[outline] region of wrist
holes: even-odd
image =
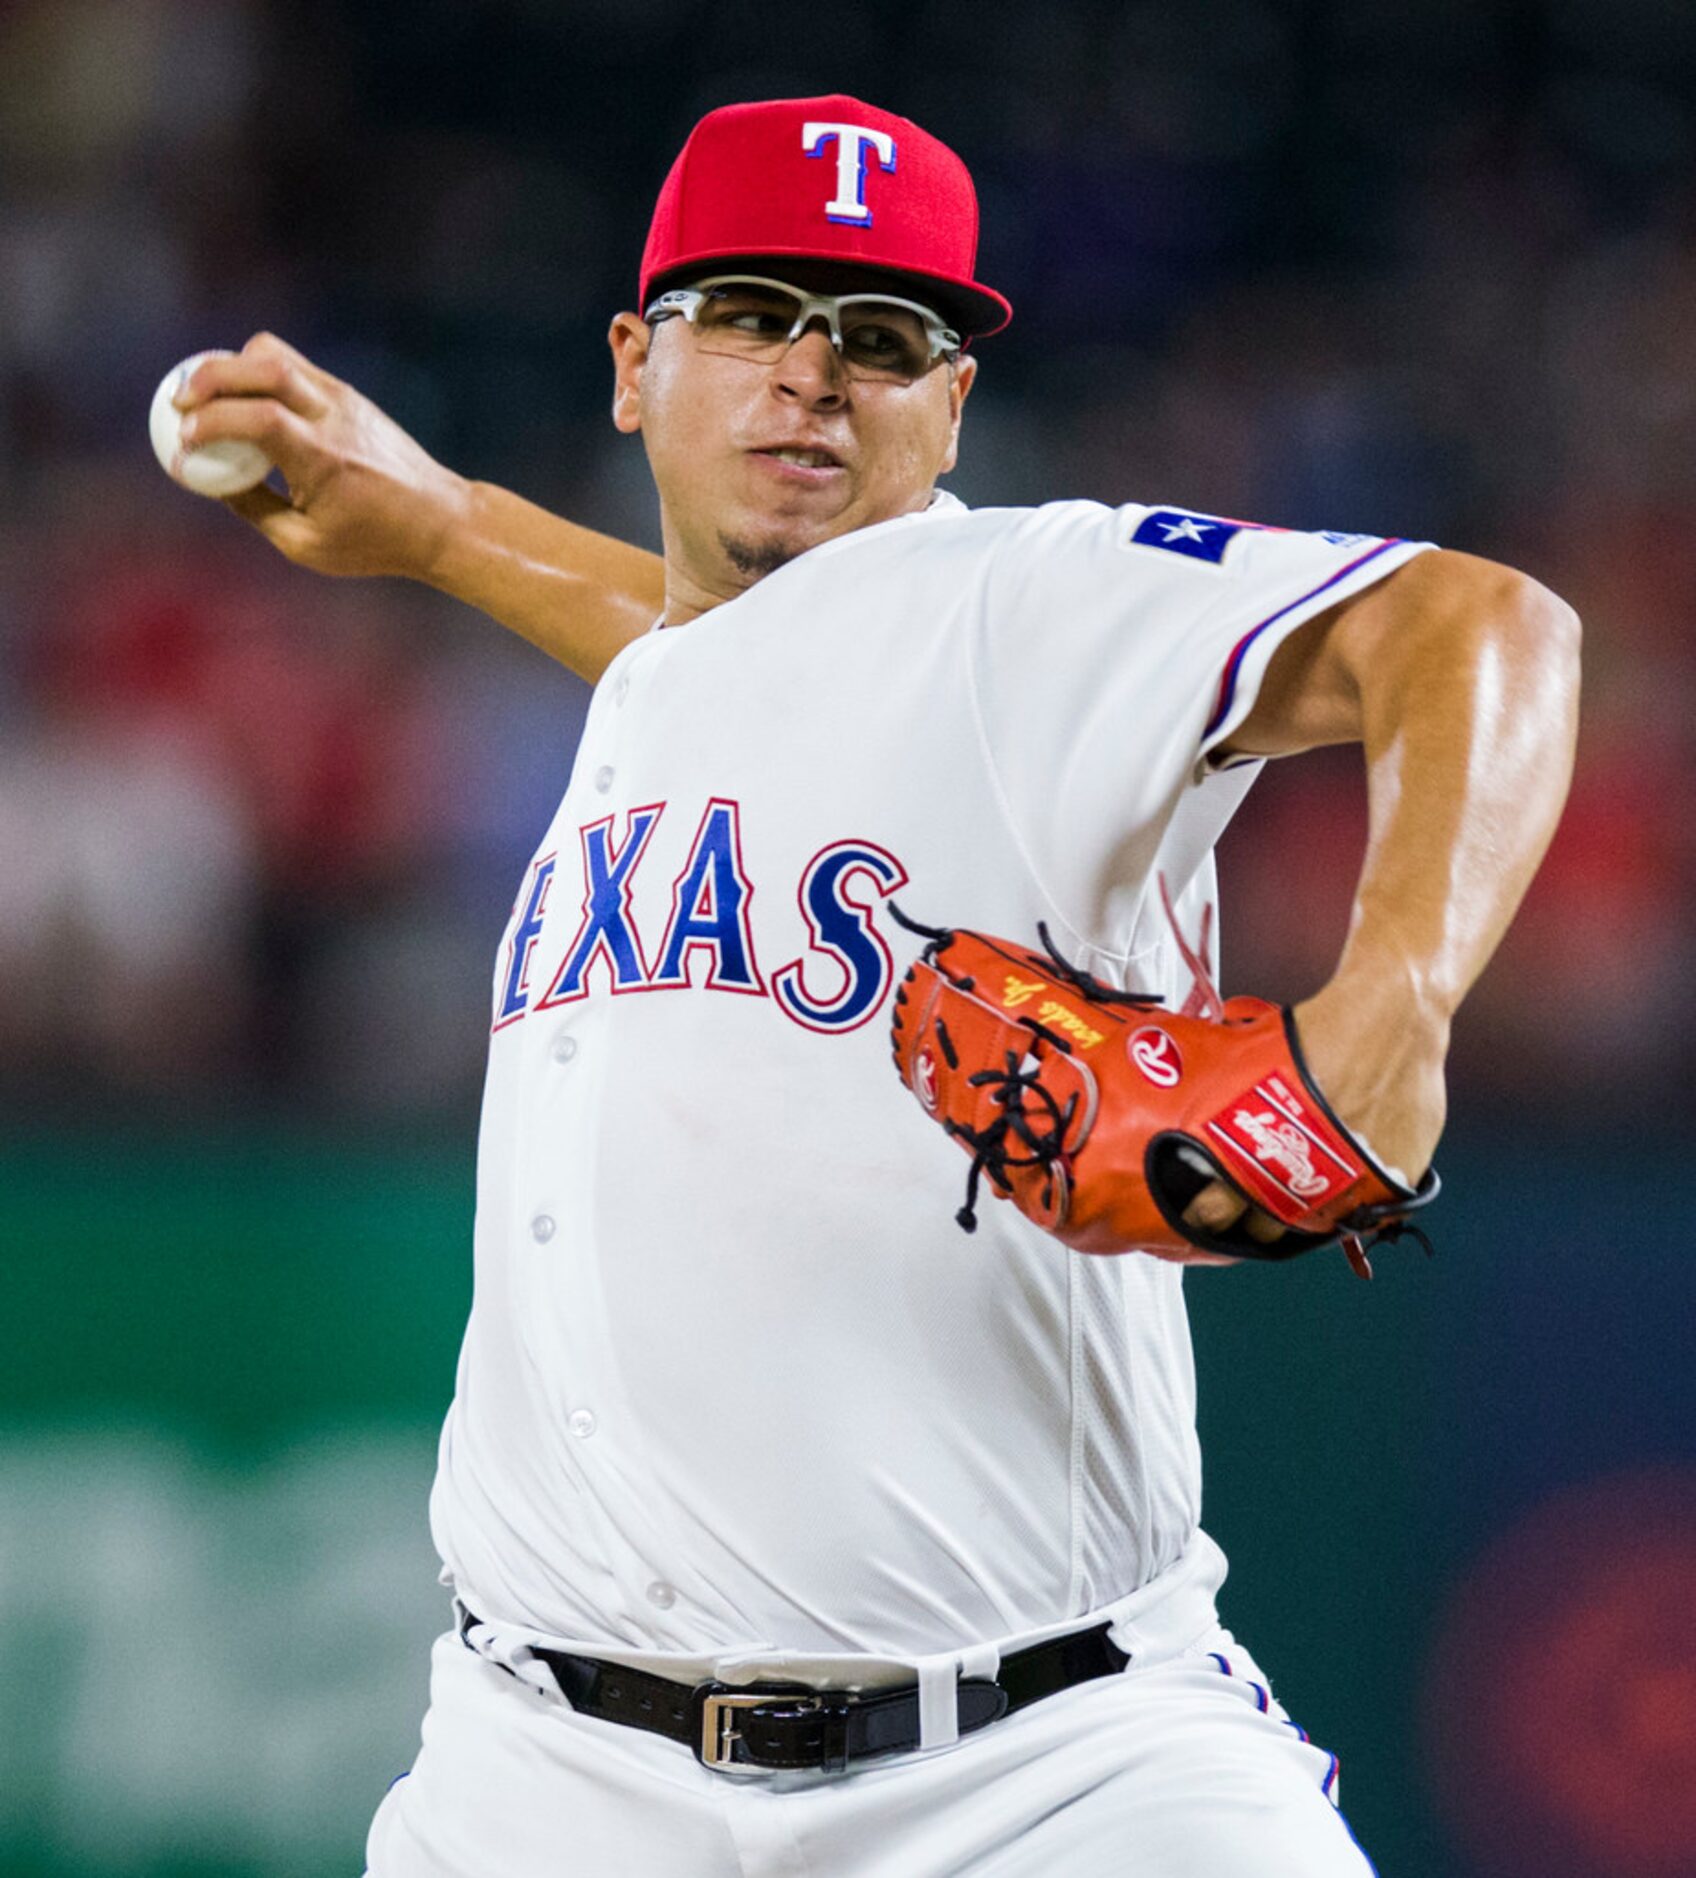
[[[1445,1068],[1450,1032],[1449,1012],[1442,1002],[1423,996],[1418,981],[1403,974],[1355,969],[1340,974],[1292,1011],[1296,1032],[1309,1074],[1336,1114],[1382,1167],[1411,1188],[1428,1165],[1441,1130],[1446,1106]]]
[[[480,583],[479,570],[487,564],[490,548],[484,520],[490,486],[470,480],[442,466],[436,504],[440,517],[415,578],[455,598],[473,602]]]
[[[1420,1034],[1440,1038],[1445,1044],[1462,996],[1445,975],[1428,962],[1392,946],[1373,945],[1351,938],[1331,977],[1318,995]]]
[[[1309,998],[1293,1007],[1293,1015],[1303,1046],[1329,1064],[1347,1058],[1351,1079],[1404,1074],[1419,1065],[1440,1066],[1446,1059],[1451,1037],[1451,1014],[1442,1000],[1429,997],[1418,983],[1401,974],[1355,968],[1340,971]]]

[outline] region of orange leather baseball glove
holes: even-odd
[[[1140,1251],[1183,1263],[1228,1264],[1244,1259],[1278,1260],[1340,1244],[1362,1276],[1371,1276],[1366,1244],[1412,1234],[1430,1251],[1429,1241],[1404,1216],[1435,1198],[1441,1182],[1432,1170],[1411,1190],[1382,1168],[1330,1108],[1307,1074],[1290,1010],[1250,996],[1230,999],[1217,1019],[1166,1014],[1157,1000],[1106,986],[1061,958],[1041,925],[1043,955],[984,933],[923,928],[896,914],[930,941],[896,993],[892,1044],[897,1069],[921,1105],[972,1158],[960,1224],[972,1231],[980,1179],[1071,1248],[1096,1255]],[[1286,1229],[1271,1243],[1252,1238],[1241,1221],[1220,1234],[1188,1225],[1181,1217],[1196,1193],[1222,1179]]]

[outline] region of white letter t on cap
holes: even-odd
[[[867,147],[876,150],[883,171],[893,173],[896,167],[896,144],[890,134],[855,125],[808,121],[802,126],[803,151],[813,159],[824,155],[824,145],[835,139],[837,147],[836,195],[825,205],[825,214],[830,220],[870,227],[873,215],[864,200]]]

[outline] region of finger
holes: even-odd
[[[269,536],[275,535],[275,522],[284,515],[293,516],[297,513],[291,501],[266,484],[262,483],[246,491],[223,499],[225,506]]]
[[[270,398],[303,417],[316,420],[329,409],[325,393],[304,368],[306,362],[279,341],[273,347],[258,348],[254,341],[243,353],[203,361],[173,396],[178,409],[187,412],[220,397]]]
[[[273,333],[263,331],[250,337],[242,349],[243,356],[273,357],[280,360],[303,379],[326,392],[342,382],[289,343]]]
[[[307,420],[272,397],[228,396],[215,399],[186,416],[181,427],[181,441],[186,450],[217,441],[240,440],[254,443],[290,476],[292,464],[298,465],[313,446],[313,437]]]
[[[246,492],[224,499],[224,505],[253,526],[275,547],[291,560],[312,563],[317,539],[311,520],[295,508],[289,499],[263,483]]]
[[[182,384],[172,398],[179,410],[188,412],[218,398],[269,397],[308,420],[322,417],[329,407],[325,395],[312,380],[291,362],[270,356],[235,355],[205,360]]]
[[[242,349],[244,354],[269,353],[282,357],[309,375],[327,379],[329,375],[316,366],[304,353],[279,336],[267,330],[263,330],[250,336]]]
[[[1198,1193],[1181,1216],[1185,1224],[1197,1229],[1217,1234],[1228,1230],[1247,1209],[1248,1202],[1224,1182],[1214,1181]]]
[[[1259,1208],[1249,1208],[1243,1223],[1248,1235],[1259,1243],[1270,1244],[1282,1237],[1287,1229],[1283,1224]]]

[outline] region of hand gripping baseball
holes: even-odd
[[[1184,1263],[1229,1264],[1245,1258],[1278,1260],[1340,1244],[1363,1277],[1372,1275],[1366,1245],[1410,1233],[1431,1248],[1404,1216],[1436,1197],[1440,1182],[1433,1171],[1411,1190],[1381,1167],[1331,1109],[1306,1072],[1291,1013],[1255,997],[1231,998],[1217,1020],[1164,1013],[1157,1000],[1115,990],[1063,961],[1039,926],[1047,957],[989,935],[912,927],[930,940],[896,994],[892,1048],[898,1071],[921,1105],[973,1157],[960,1224],[973,1230],[979,1179],[1073,1249],[1102,1255],[1138,1251]],[[1239,1223],[1218,1232],[1186,1222],[1183,1212],[1201,1189],[1221,1179],[1286,1230],[1269,1243]]]
[[[393,574],[425,579],[469,497],[465,481],[439,463],[371,401],[271,334],[258,334],[238,353],[206,359],[193,373],[176,401],[184,416],[182,441],[187,448],[230,438],[253,442],[280,468],[289,490],[286,498],[264,484],[226,500],[226,505],[249,521],[290,560],[320,572],[339,575]]]

